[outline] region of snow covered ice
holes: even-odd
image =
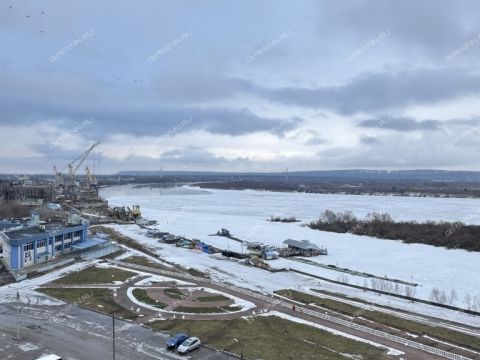
[[[213,236],[220,228],[229,229],[232,235],[245,240],[280,246],[286,238],[307,239],[318,245],[327,247],[330,255],[309,258],[314,261],[410,282],[418,283],[416,296],[428,300],[433,287],[448,292],[454,288],[458,297],[454,305],[463,306],[465,295],[480,296],[480,253],[461,250],[453,250],[421,244],[405,244],[399,241],[378,239],[370,237],[326,232],[311,229],[300,224],[317,219],[323,210],[343,211],[350,210],[360,219],[370,212],[388,212],[396,220],[431,220],[460,221],[480,225],[480,199],[394,197],[390,196],[365,196],[267,192],[263,191],[205,190],[187,186],[169,189],[134,188],[130,185],[103,189],[101,194],[113,206],[140,204],[144,217],[158,221],[159,230],[198,239],[220,248],[242,251],[240,243],[223,237]],[[271,290],[288,287],[300,280],[290,274],[265,274],[267,278],[258,278],[258,271],[252,271],[250,279],[245,279],[250,269],[234,270],[236,263],[230,260],[220,260],[211,255],[201,254],[163,244],[144,236],[145,231],[135,226],[122,228],[132,236],[157,248],[163,258],[188,266],[194,266],[202,270],[221,269],[241,282],[251,282],[252,286]],[[341,276],[347,276],[351,284],[363,285],[364,278],[284,259],[269,262],[274,267],[289,267],[336,280]],[[302,223],[278,223],[266,221],[271,215],[294,216]]]

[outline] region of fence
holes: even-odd
[[[407,339],[380,331],[323,313],[297,306],[296,311],[343,326],[373,335],[406,346],[440,356],[447,359],[456,360],[472,360],[466,357],[429,346]],[[155,269],[155,272],[168,276],[180,277],[188,280],[202,282],[207,282],[220,287],[258,299],[271,304],[284,307],[290,309],[292,304],[274,298],[245,289],[226,284],[221,282],[209,279],[201,278],[190,275]],[[132,264],[128,264],[129,267],[151,272],[152,268],[140,265]],[[111,263],[125,266],[126,264],[118,261],[110,260]]]

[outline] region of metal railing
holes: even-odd
[[[296,311],[321,319],[366,333],[397,343],[416,349],[440,356],[447,359],[456,360],[472,360],[472,359],[456,354],[429,346],[407,339],[381,331],[377,330],[326,314],[302,307],[296,307]],[[207,282],[213,285],[220,287],[258,299],[271,304],[284,307],[290,309],[292,304],[274,298],[245,289],[223,283],[215,280],[197,277],[187,274],[174,272],[158,269],[153,269],[146,266],[128,263],[128,266],[141,270],[150,271],[155,270],[155,272],[168,276],[180,277],[192,281]],[[125,266],[125,262],[109,260],[109,262]]]

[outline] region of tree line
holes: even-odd
[[[382,239],[401,240],[406,243],[419,243],[444,247],[451,249],[462,249],[470,251],[480,251],[480,226],[476,225],[467,225],[461,222],[429,221],[421,223],[414,221],[395,222],[388,213],[370,213],[362,220],[358,219],[351,211],[341,212],[336,213],[330,210],[325,210],[321,215],[319,219],[308,224],[309,228],[325,231],[341,233],[349,233],[374,237]]]

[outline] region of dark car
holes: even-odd
[[[180,345],[187,339],[190,337],[187,334],[183,333],[178,333],[173,337],[169,338],[167,342],[167,347],[168,349],[172,349],[176,348]]]

